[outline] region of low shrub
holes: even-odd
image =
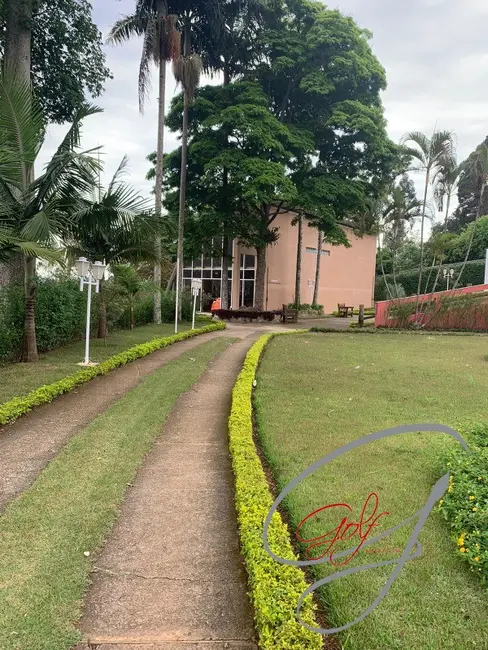
[[[324,310],[324,306],[322,305],[315,305],[304,303],[305,304],[300,304],[298,308],[300,310],[298,311],[309,312],[311,311],[316,312],[322,314]],[[294,303],[289,303],[288,308],[292,309],[296,308],[296,304]]]
[[[172,344],[205,333],[225,329],[225,323],[213,323],[198,329],[192,330],[166,337],[157,338],[145,343],[140,344],[109,358],[97,366],[87,368],[73,375],[48,385],[43,386],[21,397],[14,398],[0,405],[0,425],[12,422],[37,406],[53,401],[57,396],[66,393],[98,376],[104,375],[114,369]]]
[[[261,319],[272,322],[276,316],[281,314],[281,311],[263,311],[241,310],[228,310],[220,309],[214,311],[213,314],[217,315],[222,320],[230,320],[244,318],[251,320],[256,320]]]
[[[319,650],[323,645],[323,637],[304,628],[298,621],[295,614],[298,600],[307,587],[303,572],[297,567],[283,565],[273,560],[265,550],[262,537],[264,522],[274,500],[269,490],[266,478],[253,441],[252,408],[252,389],[259,360],[265,346],[273,335],[265,335],[256,342],[247,354],[244,365],[233,390],[232,405],[229,423],[230,449],[235,480],[235,495],[242,552],[244,557],[249,579],[250,594],[259,640],[259,647],[263,650]],[[283,558],[298,559],[293,550],[288,530],[279,513],[275,513],[270,524],[268,537],[272,550]],[[315,605],[309,595],[304,601],[301,611],[302,619],[312,627],[318,627],[315,618]]]
[[[471,570],[479,575],[485,585],[488,581],[488,424],[477,426],[466,432],[466,437],[473,454],[468,454],[459,446],[455,447],[446,461],[451,475],[448,490],[439,504],[439,509],[450,526],[459,556],[468,563]]]

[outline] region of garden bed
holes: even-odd
[[[237,310],[227,310],[223,309],[215,310],[212,312],[214,316],[221,320],[233,322],[270,322],[279,321],[282,316],[282,311],[278,310],[272,311],[260,311],[252,309],[243,309],[245,308]]]

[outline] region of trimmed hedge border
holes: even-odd
[[[248,352],[241,372],[233,389],[231,413],[229,422],[230,449],[235,480],[235,497],[242,553],[245,560],[256,627],[259,635],[259,647],[263,650],[320,650],[323,646],[323,636],[308,630],[299,623],[295,613],[299,598],[308,586],[304,574],[299,568],[280,564],[272,559],[265,550],[262,538],[265,519],[274,501],[253,441],[252,406],[252,394],[256,371],[265,346],[276,334],[269,334],[261,337]],[[289,559],[298,559],[293,550],[288,530],[279,513],[275,513],[270,524],[268,535],[270,546],[278,556]],[[302,619],[312,627],[319,627],[315,619],[316,606],[309,595],[305,600],[301,609]],[[293,331],[280,333],[279,335],[298,333]]]
[[[170,336],[154,339],[148,342],[137,345],[125,351],[112,356],[97,366],[88,368],[51,384],[45,385],[23,396],[14,398],[0,405],[0,425],[9,424],[35,407],[52,401],[58,396],[71,391],[76,387],[89,381],[98,376],[104,375],[117,368],[177,342],[210,332],[226,329],[225,323],[212,323],[202,328],[191,330]]]

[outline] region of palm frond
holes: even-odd
[[[24,240],[16,235],[13,231],[0,227],[0,261],[5,262],[9,260],[14,255],[21,253],[26,256],[43,259],[49,262],[61,262],[62,256],[60,251],[44,247],[33,241]]]
[[[136,13],[132,15],[125,16],[117,21],[113,26],[108,35],[106,40],[107,44],[114,45],[118,45],[128,41],[135,36],[140,36],[144,34],[146,27],[146,21],[143,15]]]
[[[127,172],[128,164],[129,160],[127,155],[124,155],[115,173],[110,182],[107,190],[107,194],[112,194],[114,187],[118,186],[122,182],[122,177],[127,175],[128,171]]]
[[[9,66],[0,75],[0,150],[2,151],[1,168],[2,177],[25,189],[29,180],[29,171],[32,167],[43,143],[44,135],[44,121],[42,111],[32,92],[31,84],[17,75]]]
[[[187,93],[190,100],[193,99],[196,90],[199,84],[202,68],[202,61],[199,55],[193,54],[187,57],[180,57],[173,62],[173,71],[176,81],[181,84],[183,88]]]
[[[157,19],[153,16],[148,19],[144,34],[143,45],[140,64],[138,81],[139,99],[139,110],[143,114],[145,101],[151,88],[150,67],[150,62],[159,59],[155,53],[158,49],[158,39]]]

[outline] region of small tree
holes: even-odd
[[[112,269],[116,285],[120,288],[124,295],[128,298],[129,306],[129,326],[131,330],[134,329],[134,306],[136,295],[145,289],[147,283],[142,280],[133,266],[129,265],[114,265]]]

